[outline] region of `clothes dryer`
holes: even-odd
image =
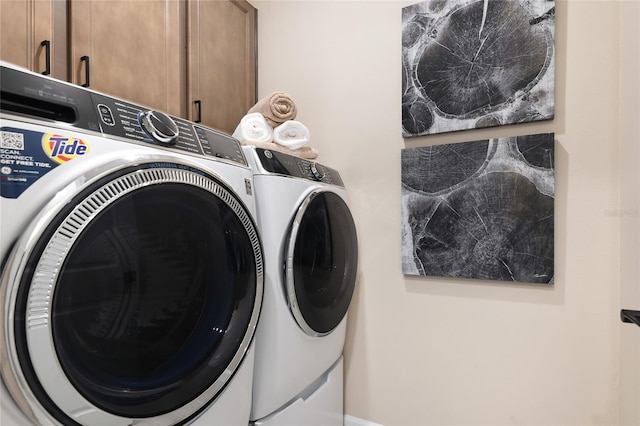
[[[249,421],[254,353],[253,338],[260,310],[263,290],[262,249],[256,225],[251,171],[237,141],[215,130],[2,63],[0,70],[0,259],[0,338],[2,386],[0,422],[3,426],[37,424],[93,425],[246,425]]]
[[[338,172],[324,165],[279,152],[246,146],[245,152],[254,172],[254,184],[257,200],[258,222],[265,252],[265,289],[261,319],[256,330],[256,359],[251,420],[256,424],[341,425],[343,414],[342,354],[346,329],[346,317],[356,283],[358,252],[356,228],[348,205],[348,195]]]

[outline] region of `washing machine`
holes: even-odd
[[[261,318],[256,331],[256,358],[251,419],[254,425],[343,425],[343,366],[342,353],[345,339],[347,314],[356,283],[358,256],[357,232],[348,203],[348,195],[339,173],[330,167],[277,151],[245,146],[245,153],[254,172],[254,187],[257,199],[258,224],[265,254],[265,288]]]
[[[87,425],[248,425],[250,412],[254,353],[253,338],[260,313],[263,289],[263,252],[257,228],[252,174],[238,141],[210,128],[1,63],[0,74],[0,256],[0,371],[2,376],[0,424],[24,426],[42,424]]]

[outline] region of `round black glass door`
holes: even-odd
[[[66,377],[82,397],[106,412],[125,417],[138,418],[153,417],[176,410],[192,401],[223,378],[229,381],[228,368],[251,337],[258,294],[257,264],[262,262],[252,223],[237,200],[220,185],[192,172],[180,171],[210,182],[217,194],[197,185],[180,182],[165,182],[162,175],[155,181],[158,170],[149,169],[147,174],[154,184],[141,184],[114,197],[108,205],[79,228],[57,274],[51,305],[51,334],[56,357]],[[59,215],[63,220],[51,240],[64,233],[82,208],[112,190],[104,191],[108,184],[101,182],[79,195],[74,212],[63,212]],[[24,311],[17,310],[17,331],[29,340]],[[23,308],[28,311],[27,292],[23,293]],[[139,179],[133,171],[127,179]],[[168,168],[167,176],[176,172]]]
[[[293,232],[293,250],[289,247],[287,270],[287,285],[290,298],[295,298],[293,313],[300,326],[309,334],[318,336],[330,333],[342,320],[347,312],[355,287],[358,251],[356,229],[350,210],[341,197],[332,192],[315,192],[300,209],[294,222],[299,224]]]

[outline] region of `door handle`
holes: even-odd
[[[620,314],[622,322],[629,323],[633,323],[639,326],[640,326],[640,311],[622,309]]]
[[[202,119],[202,111],[201,100],[195,100],[194,103],[196,105],[197,111],[197,117],[195,121],[195,123],[200,123]]]
[[[45,71],[42,72],[43,75],[49,75],[51,71],[51,50],[50,41],[48,40],[44,40],[41,42],[41,46],[45,48]]]
[[[90,85],[90,61],[89,56],[84,56],[80,57],[80,61],[85,62],[85,82],[81,85],[84,87],[89,87]]]

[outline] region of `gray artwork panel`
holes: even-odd
[[[408,137],[550,119],[554,118],[554,84],[555,62],[554,42],[555,24],[555,2],[543,0],[431,0],[402,8],[402,136]]]
[[[533,135],[403,149],[401,156],[402,184],[402,266],[404,274],[552,284],[554,275],[554,133]]]

